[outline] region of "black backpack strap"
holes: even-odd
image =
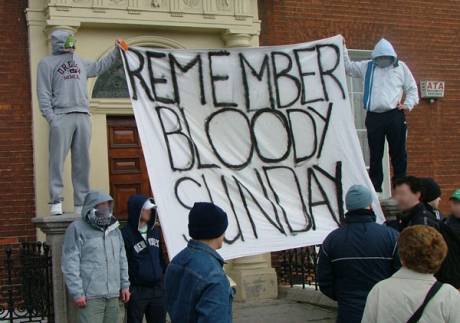
[[[432,286],[428,292],[422,304],[415,312],[410,318],[407,322],[408,323],[416,323],[419,321],[423,314],[425,308],[429,302],[441,288],[443,284],[441,282],[437,281],[432,285]]]

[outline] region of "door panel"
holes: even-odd
[[[110,192],[114,199],[114,213],[120,220],[127,220],[127,202],[130,196],[136,194],[142,194],[148,196],[152,196],[145,162],[134,117],[130,116],[116,117],[107,116],[108,136],[109,165],[110,185]]]

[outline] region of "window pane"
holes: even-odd
[[[92,98],[129,98],[129,93],[126,80],[122,62],[119,60],[110,67],[107,71],[97,78],[92,94]]]
[[[367,139],[367,133],[365,125],[366,110],[363,107],[363,80],[360,78],[354,78],[348,77],[347,82],[349,86],[350,92],[350,99],[354,116],[355,126],[357,130],[358,136],[366,166],[367,168],[369,165],[369,149]],[[350,60],[355,61],[370,59],[371,51],[359,51],[349,50]]]

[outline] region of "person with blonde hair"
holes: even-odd
[[[389,323],[412,322],[427,323],[449,323],[460,322],[460,294],[452,285],[439,283],[434,276],[441,266],[447,254],[447,246],[441,234],[433,228],[425,225],[414,225],[403,230],[399,239],[399,250],[402,268],[391,277],[376,284],[372,289],[368,296],[362,321],[364,323],[382,322]]]

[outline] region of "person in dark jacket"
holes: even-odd
[[[420,178],[421,182],[422,182],[423,190],[421,199],[428,211],[434,214],[437,220],[440,220],[444,217],[439,209],[439,204],[441,200],[441,187],[434,179],[427,177],[423,178]]]
[[[435,275],[438,280],[444,283],[448,283],[460,290],[460,189],[456,189],[450,197],[451,205],[451,215],[440,222],[440,230],[447,244],[448,248],[447,256],[437,274]]]
[[[393,197],[397,202],[399,207],[402,212],[399,217],[395,222],[390,222],[387,224],[401,232],[406,227],[419,224],[422,225],[429,225],[439,230],[439,222],[434,214],[427,209],[426,205],[422,202],[423,184],[419,178],[412,176],[407,176],[395,180]]]
[[[320,252],[317,270],[317,279],[321,292],[332,299],[338,301],[338,311],[337,322],[350,323],[361,322],[367,296],[374,285],[380,281],[389,277],[400,268],[397,240],[399,235],[396,230],[376,223],[376,217],[371,208],[372,195],[369,189],[360,185],[353,185],[346,194],[346,206],[348,210],[345,217],[345,222],[343,226],[331,232],[323,242]]]
[[[195,203],[189,214],[189,234],[191,238],[186,248],[173,258],[166,271],[165,283],[167,294],[168,311],[172,323],[232,323],[232,308],[233,292],[223,269],[224,259],[215,251],[223,247],[224,235],[228,225],[227,215],[222,209],[211,203]]]
[[[166,320],[166,299],[163,279],[165,268],[160,242],[161,240],[161,230],[159,225],[157,225],[156,208],[153,199],[140,195],[132,195],[128,201],[128,223],[122,230],[128,261],[129,273],[132,297],[127,307],[127,323],[141,323],[145,314],[148,323],[164,323]]]

